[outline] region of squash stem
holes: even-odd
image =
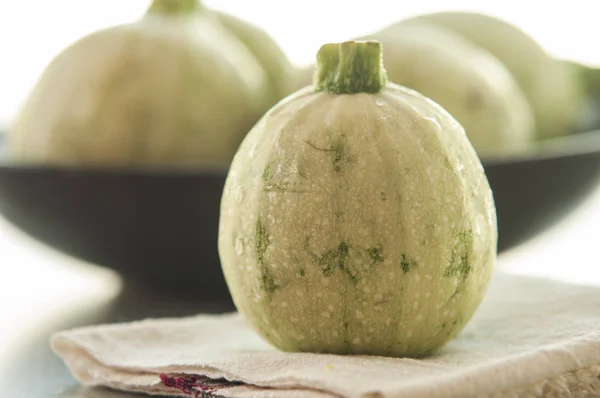
[[[148,13],[155,13],[169,15],[184,15],[191,14],[201,8],[201,0],[153,0],[148,10]]]
[[[382,48],[381,43],[374,41],[350,41],[341,43],[332,43],[323,45],[317,54],[317,64],[314,78],[315,92],[329,92],[335,94],[376,93],[386,86],[387,75],[382,62]]]

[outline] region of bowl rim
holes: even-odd
[[[4,170],[34,173],[38,172],[51,173],[70,175],[98,175],[131,176],[159,176],[164,177],[171,176],[188,177],[201,175],[207,177],[221,178],[228,174],[229,165],[224,164],[211,166],[173,165],[167,166],[163,165],[131,166],[124,167],[115,165],[103,166],[95,166],[91,165],[77,166],[64,164],[50,164],[19,162],[11,159],[7,149],[6,138],[7,133],[0,129],[0,171]]]
[[[600,129],[590,130],[590,131],[574,133],[569,135],[561,136],[538,141],[533,145],[519,149],[504,152],[492,153],[485,153],[480,155],[480,159],[484,166],[498,166],[506,164],[527,163],[556,159],[572,158],[594,154],[600,154]]]
[[[36,172],[40,171],[74,175],[78,174],[93,175],[109,175],[178,176],[188,176],[225,177],[229,170],[229,165],[201,166],[186,165],[168,166],[161,165],[141,166],[99,166],[47,165],[39,163],[30,163],[18,162],[11,159],[6,148],[6,133],[0,130],[0,170],[8,170],[28,172]],[[573,158],[593,154],[600,154],[600,129],[597,129],[543,140],[537,142],[533,145],[519,149],[514,149],[493,153],[480,153],[479,157],[484,167],[496,167],[504,165],[530,163],[555,159]]]

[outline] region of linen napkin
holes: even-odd
[[[120,390],[178,397],[287,398],[363,397],[368,398],[407,397],[490,397],[600,397],[600,288],[565,284],[551,280],[496,274],[484,301],[474,318],[461,334],[432,356],[420,360],[411,359],[280,352],[255,335],[239,314],[205,315],[175,319],[146,320],[132,323],[87,327],[58,333],[51,338],[52,347],[84,386],[106,386]]]

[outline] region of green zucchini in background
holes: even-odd
[[[547,53],[537,41],[510,23],[494,17],[482,14],[469,12],[442,12],[418,16],[404,21],[406,23],[426,21],[454,31],[473,43],[488,51],[501,61],[516,79],[531,104],[536,117],[537,137],[541,139],[567,134],[577,130],[582,111],[587,100],[585,85],[577,68],[572,68],[570,64],[554,58]]]
[[[484,296],[496,261],[497,223],[492,193],[481,164],[461,125],[442,107],[417,92],[388,82],[382,64],[379,42],[348,42],[324,45],[318,53],[315,84],[298,91],[273,107],[245,138],[230,167],[221,204],[219,236],[219,252],[226,280],[237,308],[261,336],[280,349],[290,351],[401,356],[422,356],[452,339],[468,323]]]
[[[410,24],[396,23],[366,38],[380,41],[383,45],[383,55],[388,75],[391,81],[415,90],[437,102],[459,121],[464,128],[471,142],[480,154],[490,151],[507,150],[528,145],[534,139],[534,117],[530,106],[514,78],[498,60],[487,52],[468,42],[453,32],[429,23],[424,22]]]
[[[280,50],[264,32],[245,23],[208,9],[196,0],[154,0],[143,18],[130,24],[113,27],[90,34],[65,49],[48,65],[24,104],[11,129],[9,139],[11,154],[19,161],[41,163],[104,166],[166,165],[199,165],[208,167],[227,166],[245,135],[269,107],[286,94],[278,80],[284,77],[289,64]],[[238,37],[251,35],[254,39],[250,46]]]

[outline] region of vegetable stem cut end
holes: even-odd
[[[197,10],[201,8],[201,0],[153,0],[148,10],[148,13],[156,13],[168,15],[184,15],[191,14]]]
[[[319,92],[323,91],[338,94],[377,93],[384,87],[387,81],[387,76],[382,61],[382,48],[381,43],[374,41],[350,41],[341,43],[332,43],[323,45],[317,53],[317,63],[314,78],[315,91]]]

